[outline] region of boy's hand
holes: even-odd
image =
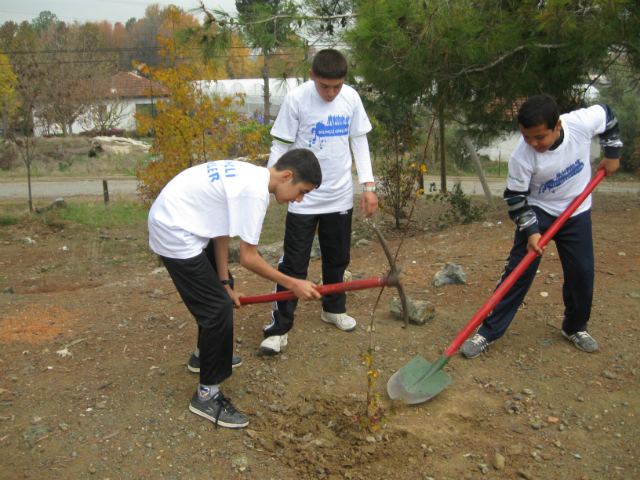
[[[316,300],[321,298],[321,294],[316,290],[315,291],[316,284],[312,282],[305,280],[296,280],[294,284],[291,287],[291,289],[298,299],[307,301],[312,300]]]
[[[619,163],[620,157],[614,159],[605,157],[600,163],[597,168],[597,170],[604,168],[606,172],[606,177],[612,177],[616,171],[619,167]]]
[[[366,211],[365,218],[368,218],[376,212],[378,208],[378,200],[377,196],[374,192],[368,191],[363,191],[361,198],[361,213]]]
[[[232,289],[230,285],[225,285],[226,290],[233,302],[235,308],[239,308],[241,307],[240,298],[244,296],[246,296],[245,295]]]
[[[532,235],[528,238],[527,248],[527,252],[528,251],[534,250],[538,255],[542,255],[545,249],[541,249],[538,245],[538,243],[541,237],[541,234],[537,233]]]

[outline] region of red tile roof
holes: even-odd
[[[148,92],[152,91],[154,96],[169,96],[169,90],[165,86],[146,78],[140,76],[134,72],[119,72],[111,77],[104,79],[95,79],[91,88],[97,97],[117,97],[121,98],[142,97],[149,97]]]

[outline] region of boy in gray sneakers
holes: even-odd
[[[605,157],[597,168],[606,170],[606,176],[611,177],[619,167],[620,147],[618,123],[612,108],[606,105],[598,105],[560,115],[556,102],[548,96],[536,95],[526,100],[519,110],[518,121],[522,137],[510,159],[507,188],[504,193],[510,217],[517,225],[513,246],[501,282],[506,279],[530,250],[534,250],[538,255],[484,321],[475,335],[462,344],[461,353],[468,358],[476,358],[496,340],[503,336],[523,301],[535,277],[543,251],[538,245],[541,236],[584,189],[591,179],[590,148],[592,137],[599,134]],[[563,298],[565,306],[562,335],[580,350],[590,353],[598,349],[597,341],[586,331],[592,307],[594,279],[594,259],[590,211],[592,200],[590,194],[554,236],[564,275]]]

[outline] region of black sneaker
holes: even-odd
[[[228,428],[241,428],[246,427],[249,423],[249,419],[244,415],[236,410],[231,403],[220,391],[210,399],[205,401],[200,401],[197,390],[193,395],[189,408],[191,412],[212,421],[216,426],[220,426]]]
[[[460,349],[461,353],[467,358],[472,359],[477,357],[489,346],[494,342],[488,340],[483,336],[477,333],[474,336],[464,342]]]
[[[595,339],[585,331],[583,332],[577,332],[571,335],[567,334],[563,329],[562,331],[562,336],[566,339],[574,343],[577,348],[588,353],[592,353],[598,350],[599,346]]]
[[[192,354],[188,362],[188,370],[194,373],[200,373],[200,362],[199,358]],[[241,357],[237,355],[233,355],[232,360],[232,368],[238,367],[242,365]]]

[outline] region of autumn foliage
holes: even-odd
[[[163,60],[159,67],[151,69],[141,64],[141,72],[169,89],[169,97],[153,100],[152,115],[136,114],[140,134],[153,134],[151,152],[157,158],[138,171],[139,189],[146,205],[150,205],[168,182],[180,172],[194,165],[215,160],[240,157],[250,157],[268,152],[268,143],[264,140],[268,135],[268,129],[251,121],[238,122],[238,115],[233,109],[234,103],[243,103],[243,96],[221,97],[205,88],[208,80],[216,80],[216,66],[212,64],[206,65],[185,60],[176,43],[169,39],[159,39],[162,45],[161,55]]]

